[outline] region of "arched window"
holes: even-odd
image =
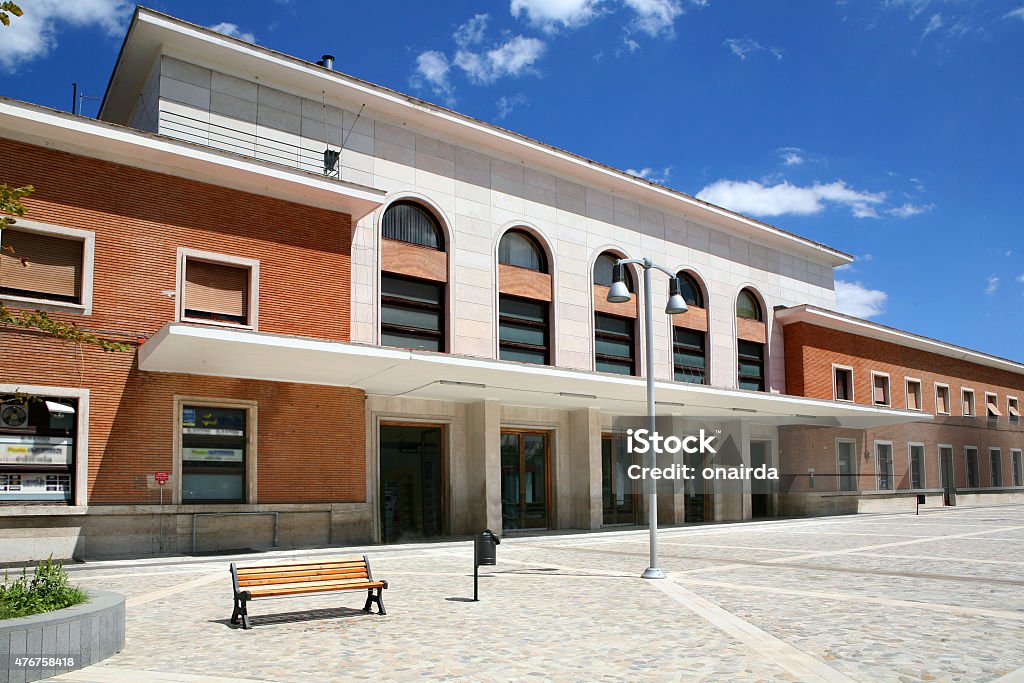
[[[620,257],[611,252],[603,252],[595,262],[593,275],[594,291],[595,323],[594,339],[595,345],[595,370],[619,374],[632,375],[637,374],[638,362],[636,350],[636,337],[637,297],[634,296],[630,302],[615,304],[607,302],[608,289],[612,283],[612,268]],[[631,269],[626,266],[624,273],[627,286],[630,292],[636,292]]]
[[[695,278],[687,272],[680,271],[677,276],[681,284],[682,295],[689,308],[685,313],[673,315],[673,353],[674,377],[676,381],[699,384],[707,384],[707,340],[708,316],[705,306],[703,290]]]
[[[739,295],[737,301],[736,313],[737,317],[756,321],[763,322],[763,316],[760,305],[755,295],[749,289],[743,289]]]
[[[546,365],[551,363],[550,313],[553,289],[545,252],[537,239],[524,230],[514,229],[503,234],[498,247],[499,275],[499,359]]]
[[[542,273],[548,273],[547,261],[544,251],[534,237],[522,230],[509,230],[503,236],[499,244],[498,259],[500,264],[514,266]]]
[[[381,261],[381,346],[433,351],[447,350],[445,310],[447,286],[447,259],[444,236],[441,226],[434,214],[423,206],[409,201],[398,201],[387,208],[382,220]]]
[[[382,223],[382,235],[386,238],[443,251],[445,247],[442,229],[433,214],[418,204],[406,201],[392,203],[385,212]]]
[[[767,335],[762,306],[757,295],[749,289],[744,289],[738,294],[736,309],[738,376],[738,386],[742,389],[764,391],[766,386],[765,367],[767,340]]]

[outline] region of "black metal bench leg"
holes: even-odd
[[[368,594],[363,609],[364,612],[370,612],[371,606],[374,602],[373,589],[368,589]]]
[[[233,601],[233,610],[230,622],[232,624],[237,624],[239,619],[240,611],[239,600],[236,596]]]
[[[377,587],[376,592],[376,596],[374,600],[377,604],[378,610],[378,615],[386,615],[386,611],[383,604],[382,597],[382,589]]]
[[[251,628],[251,623],[248,616],[246,602],[244,598],[239,599],[238,615],[241,617],[242,628],[247,630]]]

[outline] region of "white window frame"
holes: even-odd
[[[934,414],[939,415],[951,415],[951,392],[949,384],[939,383],[935,383],[935,393]],[[946,391],[946,411],[939,411],[937,407],[938,405],[938,397],[940,388],[944,388]]]
[[[244,503],[208,503],[201,501],[189,501],[187,505],[206,505],[223,506],[254,505],[258,504],[257,469],[257,432],[258,422],[257,418],[258,402],[253,400],[215,398],[196,396],[174,395],[173,400],[174,415],[173,420],[174,425],[171,479],[169,483],[173,505],[182,505],[181,483],[182,461],[182,409],[185,404],[222,408],[246,409],[245,495]]]
[[[1007,396],[1007,419],[1010,424],[1018,424],[1021,418],[1013,415],[1008,408],[1012,405],[1020,412],[1020,403],[1017,396]]]
[[[182,322],[258,331],[259,295],[259,260],[222,254],[183,247],[177,249],[177,260],[175,322]],[[198,318],[185,317],[185,271],[188,258],[228,266],[247,268],[249,272],[249,288],[247,305],[248,319],[247,324],[242,324]]]
[[[923,382],[921,379],[913,377],[905,377],[905,402],[907,410],[919,412],[923,412]],[[916,391],[918,407],[916,408],[910,408],[909,404],[910,386],[911,382],[916,382],[918,386],[918,391]]]
[[[893,442],[890,440],[874,440],[874,474],[876,482],[876,490],[880,491],[895,492],[895,470]],[[878,448],[879,445],[888,445],[890,454],[890,464],[889,479],[890,489],[881,489],[879,485],[880,481],[880,477],[878,469],[879,463],[878,457],[879,453]]]
[[[871,391],[872,405],[883,407],[892,407],[892,386],[890,374],[885,372],[875,371],[871,371]],[[875,378],[878,377],[885,377],[887,385],[887,395],[888,401],[885,403],[877,403],[874,398]]]
[[[988,462],[990,469],[990,487],[995,488],[1002,488],[1004,484],[1002,476],[1002,468],[1001,447],[988,447]],[[999,462],[999,484],[995,484],[995,472],[992,468],[992,454],[994,453],[998,454]]]
[[[985,406],[986,416],[988,419],[995,420],[999,417],[995,415],[989,415],[989,407],[988,409],[990,403],[989,399],[990,397],[995,399],[993,403],[998,411],[998,394],[991,392],[984,392],[985,402]]]
[[[927,467],[926,463],[927,457],[926,445],[921,442],[908,442],[907,448],[910,485],[910,490],[923,490],[928,488],[927,481]],[[913,484],[913,462],[912,451],[913,447],[919,447],[922,453],[921,464],[922,468],[921,477],[921,485],[918,489],[914,489]]]
[[[976,396],[974,390],[970,388],[961,388],[961,402],[962,416],[964,417],[977,418],[977,413]],[[969,415],[967,412],[967,406],[971,405],[971,411]],[[970,401],[965,400],[969,394],[970,398]]]
[[[965,488],[971,489],[974,488],[981,488],[980,475],[980,462],[977,461],[977,457],[980,457],[980,452],[977,446],[965,445],[964,448],[965,478]],[[966,453],[970,450],[974,450],[976,454],[976,463],[978,470],[977,480],[973,488],[970,484],[970,473],[969,460]]]
[[[1013,486],[1017,487],[1024,485],[1024,452],[1020,449],[1010,449],[1011,465],[1013,480]],[[1018,473],[1020,474],[1020,478],[1018,480]]]
[[[90,389],[35,385],[13,384],[0,384],[0,393],[10,394],[19,393],[37,396],[45,396],[59,398],[72,398],[77,399],[76,419],[75,480],[72,502],[73,506],[87,506],[89,469],[88,464],[89,423],[89,407]],[[52,503],[63,509],[69,508],[66,503]],[[33,503],[33,510],[38,506]]]
[[[835,442],[837,483],[837,492],[843,492],[839,463],[840,463],[840,443],[848,443],[852,445],[852,465],[855,471],[850,473],[855,485],[853,491],[860,491],[860,484],[859,480],[860,474],[859,460],[857,450],[857,443],[856,439],[848,438],[836,438]]]
[[[53,237],[77,240],[83,242],[83,255],[81,267],[81,303],[64,302],[38,297],[27,297],[4,294],[0,294],[0,300],[19,306],[23,305],[49,312],[68,313],[83,315],[92,315],[93,307],[93,290],[95,251],[95,233],[91,231],[48,224],[21,218],[17,218],[11,229],[40,234]],[[2,240],[2,231],[0,231],[0,240]]]
[[[833,392],[833,400],[853,403],[855,402],[854,373],[854,367],[832,363],[832,376],[833,380],[832,384]],[[850,399],[840,399],[837,397],[836,386],[836,370],[841,370],[849,373]]]

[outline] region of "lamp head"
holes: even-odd
[[[686,312],[688,309],[686,302],[682,295],[682,290],[681,283],[678,277],[673,277],[670,281],[670,295],[665,310],[666,314],[677,314]]]
[[[607,301],[611,303],[624,303],[631,300],[631,295],[625,281],[624,265],[620,263],[615,263],[612,269],[612,283],[607,296]]]

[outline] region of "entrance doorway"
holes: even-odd
[[[444,456],[444,427],[439,425],[381,424],[379,432],[381,529],[382,541],[386,543],[401,542],[439,536],[445,533],[443,508]]]
[[[633,463],[632,455],[627,452],[625,439],[606,433],[602,437],[602,481],[603,525],[635,524],[637,511],[635,481],[628,476],[628,469]]]
[[[939,446],[939,456],[940,462],[941,482],[943,490],[943,500],[945,506],[956,506],[956,494],[953,459],[953,451],[952,446]]]
[[[751,479],[751,510],[752,518],[764,518],[772,515],[773,506],[771,484],[769,480],[755,478]],[[767,468],[771,466],[771,441],[752,441],[750,443],[750,465],[755,469],[763,466]]]
[[[548,483],[549,459],[549,435],[545,432],[519,431],[501,431],[501,456],[502,476],[501,480],[502,522],[504,530],[527,529],[549,529]]]

